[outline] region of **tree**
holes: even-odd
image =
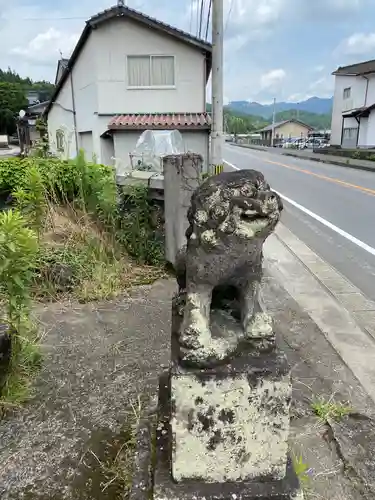
[[[11,110],[9,109],[1,109],[0,107],[0,134],[13,135],[16,131],[16,122],[15,117]]]
[[[0,133],[11,135],[16,131],[16,117],[21,109],[25,108],[28,104],[23,87],[20,83],[0,82]]]

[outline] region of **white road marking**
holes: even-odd
[[[290,204],[304,213],[322,224],[357,246],[374,256],[375,256],[375,249],[369,245],[353,236],[342,229],[336,226],[322,217],[316,214],[303,206],[274,189],[273,189],[283,200]],[[241,170],[240,168],[225,160],[224,159],[224,163],[230,167],[236,170]]]

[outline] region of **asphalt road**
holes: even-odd
[[[282,222],[307,245],[348,279],[370,298],[375,301],[375,173],[363,171],[284,156],[278,154],[246,149],[225,144],[224,158],[228,170],[236,167],[242,169],[254,169],[262,171],[272,188],[282,196],[285,208],[282,217]]]

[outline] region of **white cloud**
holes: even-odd
[[[69,34],[59,31],[54,28],[50,28],[46,31],[39,34],[29,41],[27,45],[23,47],[16,47],[11,49],[11,53],[24,58],[32,62],[44,62],[51,59],[57,61],[60,56],[60,50],[64,56],[69,56],[74,48],[80,34]]]
[[[350,55],[364,55],[369,53],[375,50],[375,32],[371,33],[355,33],[341,42],[337,49],[337,52]]]
[[[233,39],[237,39],[242,38],[242,45],[245,45],[247,41],[256,40],[262,38],[270,34],[269,28],[279,19],[284,7],[288,0],[263,0],[260,2],[257,0],[224,0],[224,16],[226,40],[228,44]]]
[[[279,84],[286,78],[286,74],[285,70],[280,68],[281,69],[275,69],[268,72],[262,75],[260,79],[260,85],[262,90],[271,90],[276,89]]]

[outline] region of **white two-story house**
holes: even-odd
[[[375,147],[375,60],[368,61],[343,67],[339,67],[333,74],[335,77],[335,88],[332,114],[331,135],[331,145],[340,146],[344,148],[371,148]]]
[[[206,88],[212,65],[212,47],[209,43],[127,7],[119,5],[98,14],[89,19],[73,52],[62,73],[60,64],[55,92],[46,110],[51,151],[74,158],[80,149],[84,149],[89,161],[93,156],[99,162],[113,165],[113,157],[122,162],[127,162],[142,131],[156,129],[162,130],[177,129],[182,134],[186,151],[192,151],[202,155],[207,166],[209,154],[210,117],[206,112]]]

